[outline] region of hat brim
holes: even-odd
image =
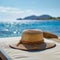
[[[52,48],[56,46],[56,45],[57,44],[53,43],[49,42],[51,43],[45,42],[42,44],[35,44],[35,47],[34,45],[26,44],[21,44],[18,46],[16,46],[16,44],[9,45],[11,48],[16,49],[28,51],[31,50],[43,50]]]

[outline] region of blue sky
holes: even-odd
[[[60,16],[60,0],[0,0],[0,19],[3,20],[15,20],[16,18],[23,17],[31,15],[35,15],[33,14],[37,15],[48,14],[52,16],[56,16],[54,17]]]

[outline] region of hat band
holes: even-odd
[[[21,40],[17,45],[22,44],[43,44],[44,42],[44,40],[40,41],[33,42],[31,41],[29,42]]]

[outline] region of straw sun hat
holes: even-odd
[[[23,31],[21,39],[17,44],[11,44],[10,47],[15,49],[26,50],[43,50],[51,48],[57,45],[55,43],[47,42],[44,41],[43,32],[38,30],[25,30],[27,31]]]

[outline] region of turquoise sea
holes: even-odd
[[[7,22],[0,22],[0,38],[3,37],[12,37],[21,36],[21,35],[23,31],[23,30],[30,29],[38,29],[44,31],[50,32],[58,36],[60,36],[60,20],[21,20],[21,21]]]

